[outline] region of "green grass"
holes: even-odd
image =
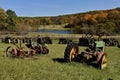
[[[120,80],[120,48],[114,47],[105,47],[105,51],[108,55],[108,64],[107,68],[106,68],[102,70],[96,68],[92,66],[85,64],[83,64],[76,62],[67,63],[63,62],[65,47],[66,49],[66,45],[60,44],[54,44],[48,45],[49,50],[50,50],[49,54],[45,55],[39,55],[35,56],[39,59],[33,60],[26,60],[18,58],[6,57],[3,56],[5,48],[11,44],[8,44],[0,43],[1,47],[0,45],[0,80]],[[81,52],[86,48],[80,46],[79,48],[80,52]]]

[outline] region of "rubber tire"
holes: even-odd
[[[64,55],[64,60],[67,62],[71,62],[70,57],[71,50],[74,48],[76,48],[76,53],[75,54],[77,55],[79,51],[79,49],[78,44],[73,42],[69,42],[65,50]]]

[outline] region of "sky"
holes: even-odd
[[[111,9],[115,8],[120,7],[120,0],[0,0],[0,7],[4,9],[5,11],[9,9],[14,10],[18,17],[19,16],[28,16],[32,17],[41,16],[56,16],[69,14],[80,13],[96,10],[104,10]]]

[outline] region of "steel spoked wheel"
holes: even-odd
[[[10,46],[8,47],[7,47],[5,51],[3,52],[5,52],[4,55],[6,57],[8,57],[8,53],[10,48],[12,47]]]
[[[114,44],[114,46],[119,46],[119,42],[117,41],[115,41]]]
[[[110,46],[110,42],[108,40],[105,44],[106,46]]]
[[[42,54],[48,54],[49,53],[49,49],[48,49],[45,47],[43,47],[42,52],[41,50]]]
[[[108,62],[107,54],[105,52],[101,58],[100,63],[100,69],[102,69],[106,67],[107,67],[107,60]]]
[[[79,50],[78,45],[76,43],[70,42],[67,46],[64,53],[64,59],[68,62],[74,61],[76,58],[78,54]]]

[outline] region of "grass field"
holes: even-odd
[[[45,55],[40,55],[34,56],[38,59],[34,60],[26,60],[18,58],[6,57],[4,57],[4,51],[5,49],[9,44],[0,43],[0,80],[120,80],[120,48],[114,47],[105,47],[105,51],[108,55],[108,64],[107,68],[106,68],[102,70],[96,68],[92,66],[86,64],[82,64],[77,62],[66,63],[63,61],[65,48],[66,48],[66,45],[60,44],[54,44],[48,45],[49,50],[50,50],[49,54]],[[79,53],[83,51],[86,48],[80,46],[79,48],[80,52]]]

